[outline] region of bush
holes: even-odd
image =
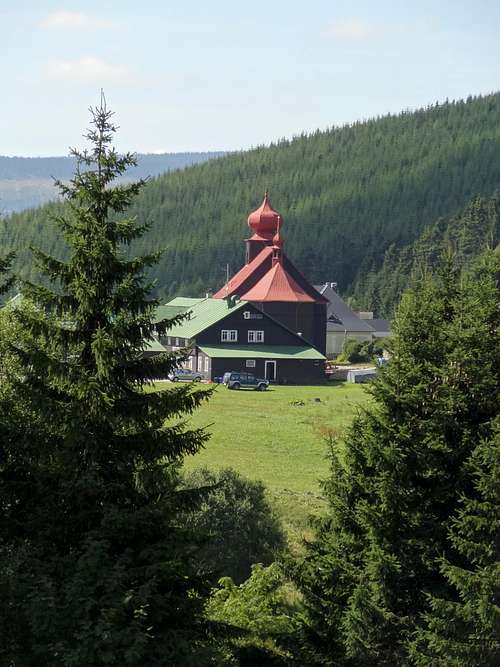
[[[386,347],[386,339],[382,338],[374,339],[370,341],[359,341],[353,338],[347,338],[344,342],[342,353],[338,356],[338,361],[342,362],[342,361],[354,363],[370,362],[374,357],[382,355],[383,352]]]
[[[241,586],[236,586],[230,578],[222,578],[213,592],[207,607],[207,616],[210,621],[230,626],[242,632],[240,637],[236,637],[230,644],[237,665],[259,665],[263,667],[275,667],[289,664],[290,655],[280,644],[280,638],[292,636],[298,630],[300,615],[302,610],[296,589],[286,580],[278,563],[274,563],[266,568],[261,565],[253,565],[251,575]]]
[[[184,481],[185,486],[190,488],[207,487],[201,507],[188,513],[188,524],[199,534],[204,534],[207,540],[201,551],[202,564],[217,575],[230,577],[239,584],[250,576],[252,565],[256,563],[267,565],[273,562],[276,553],[284,548],[286,544],[285,536],[279,520],[274,513],[266,498],[264,485],[260,482],[249,480],[229,468],[216,471],[200,468],[186,475]]]

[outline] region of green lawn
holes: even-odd
[[[203,466],[215,469],[230,466],[249,478],[263,481],[267,487],[270,500],[284,522],[292,545],[297,546],[304,535],[308,534],[308,515],[320,512],[324,506],[318,481],[328,475],[327,448],[324,437],[331,433],[339,435],[350,422],[358,406],[366,403],[369,399],[362,385],[339,383],[326,386],[276,386],[262,392],[244,390],[232,391],[217,385],[213,396],[190,420],[193,426],[206,426],[212,436],[203,451],[185,461],[186,469]]]
[[[194,426],[206,425],[212,437],[204,450],[195,456],[186,460],[186,466],[190,468],[201,465],[213,468],[230,466],[250,478],[262,480],[271,491],[284,490],[301,493],[319,491],[318,480],[328,473],[328,465],[324,437],[329,433],[339,434],[350,422],[357,406],[368,399],[362,386],[340,383],[332,386],[307,387],[278,386],[269,388],[265,393],[248,390],[231,391],[222,386],[218,386],[209,402],[196,412],[191,421]]]

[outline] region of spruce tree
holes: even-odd
[[[413,647],[415,662],[422,667],[432,664],[438,664],[443,667],[496,667],[500,662],[500,421],[497,419],[492,438],[481,442],[471,458],[470,467],[475,483],[474,494],[465,498],[450,531],[450,541],[454,549],[442,562],[441,571],[451,587],[449,598],[430,597],[431,609],[425,614],[425,623],[418,633],[418,638]]]
[[[208,634],[202,611],[209,581],[196,565],[196,538],[183,527],[180,510],[196,502],[197,492],[179,492],[176,470],[185,455],[196,453],[208,437],[203,430],[188,430],[181,418],[198,406],[208,393],[178,386],[169,391],[145,391],[155,378],[164,377],[179,361],[178,354],[145,359],[143,349],[154,333],[153,318],[157,302],[148,297],[150,287],[143,272],[156,261],[157,255],[131,256],[127,247],[147,230],[124,214],[144,182],[125,184],[114,181],[136,162],[132,154],[119,155],[111,144],[116,128],[103,97],[100,106],[91,109],[92,125],[87,134],[90,150],[72,152],[79,166],[69,184],[58,184],[69,205],[57,222],[69,249],[66,262],[38,251],[35,256],[52,286],[25,284],[23,307],[14,311],[21,337],[12,344],[22,369],[15,381],[18,401],[25,416],[24,428],[16,421],[16,437],[4,439],[0,472],[0,496],[4,521],[0,537],[4,562],[11,563],[2,576],[4,639],[0,639],[4,665],[202,665],[209,660]]]
[[[356,418],[341,447],[332,450],[332,474],[324,487],[329,503],[329,514],[319,522],[315,540],[308,546],[307,555],[293,575],[304,596],[308,619],[303,636],[303,650],[309,661],[327,665],[388,666],[411,664],[411,642],[427,608],[428,594],[448,600],[453,585],[439,566],[442,555],[453,549],[448,533],[462,496],[472,495],[474,486],[467,462],[480,440],[491,438],[493,420],[497,412],[500,367],[498,293],[495,271],[491,267],[467,280],[461,279],[449,258],[435,278],[424,275],[404,297],[394,326],[391,361],[370,388],[374,404]]]
[[[11,252],[4,256],[5,257],[0,257],[0,278],[4,276],[10,269],[15,256],[14,252]],[[0,281],[0,295],[4,294],[10,289],[14,282],[14,276],[10,276]]]
[[[420,666],[438,664],[444,667],[492,667],[500,663],[500,420],[498,416],[492,423],[490,435],[479,440],[464,468],[472,483],[468,492],[460,501],[458,514],[452,519],[449,531],[450,546],[441,561],[441,572],[449,584],[448,596],[439,596],[432,591],[429,596],[430,609],[425,616],[425,623],[419,630],[413,648],[415,662]],[[496,392],[490,398],[500,404],[498,362],[493,364],[487,362],[500,357],[500,344],[498,332],[498,316],[485,305],[497,299],[500,274],[500,257],[491,254],[475,274],[482,296],[482,303],[472,304],[480,292],[477,288],[466,296],[464,305],[482,319],[486,341],[491,347],[490,357],[483,357],[485,374],[494,374],[497,382]],[[471,363],[469,355],[475,355],[474,349],[462,349],[464,366]],[[496,274],[496,281],[487,279]]]

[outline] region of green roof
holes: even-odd
[[[183,308],[167,305],[162,305],[157,308],[155,313],[154,320],[155,323],[162,322],[166,320],[171,319],[177,315],[185,311],[185,308]]]
[[[186,309],[206,299],[204,298],[198,298],[180,297],[176,297],[170,301],[165,305],[169,306],[182,307]]]
[[[171,319],[180,314],[185,312],[194,305],[204,300],[204,299],[199,298],[177,297],[163,305],[159,306],[156,311],[154,319],[154,323],[162,322],[166,320]]]
[[[325,356],[311,346],[276,346],[261,344],[255,346],[231,344],[224,345],[200,346],[198,348],[210,358],[255,358],[278,359],[317,360],[324,360]]]
[[[245,301],[238,301],[222,299],[205,298],[201,300],[193,300],[195,303],[184,312],[189,312],[189,317],[180,323],[166,330],[166,335],[191,339],[209,327],[226,317],[227,315],[240,309],[248,303]],[[170,301],[167,308],[173,303]]]
[[[168,351],[167,350],[158,340],[154,338],[154,339],[147,341],[145,341],[144,347],[144,351],[147,352],[152,352],[165,353]]]

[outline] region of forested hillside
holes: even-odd
[[[18,211],[40,205],[57,198],[58,192],[54,187],[53,178],[68,180],[73,174],[76,162],[73,157],[9,157],[0,155],[0,212],[7,212]],[[222,156],[223,152],[200,152],[196,153],[144,154],[138,155],[138,164],[129,170],[127,177],[131,179],[155,176],[172,170],[179,169]]]
[[[152,224],[139,249],[164,248],[165,254],[154,270],[158,292],[163,296],[176,294],[199,295],[224,283],[227,262],[233,272],[243,262],[247,214],[260,204],[265,187],[269,189],[272,205],[283,214],[286,250],[312,282],[337,281],[342,292],[352,291],[365,302],[361,289],[367,274],[378,272],[397,250],[409,246],[439,219],[454,216],[476,195],[490,196],[500,183],[500,94],[435,105],[415,112],[407,112],[295,138],[161,176],[153,180],[138,197],[131,211],[140,221]],[[0,242],[4,248],[18,250],[17,268],[25,273],[33,272],[27,247],[35,243],[57,255],[64,252],[61,241],[56,240],[49,217],[59,209],[56,203],[9,217],[1,227]]]
[[[434,223],[426,228],[416,241],[400,249],[394,245],[386,252],[382,266],[376,271],[369,272],[358,280],[352,291],[352,300],[358,307],[370,307],[382,315],[391,316],[404,290],[408,287],[411,275],[429,269],[436,269],[444,253],[450,250],[456,255],[456,263],[461,266],[467,266],[488,247],[492,248],[500,243],[500,192],[489,198],[478,196],[474,198],[456,215],[446,218],[440,218]]]

